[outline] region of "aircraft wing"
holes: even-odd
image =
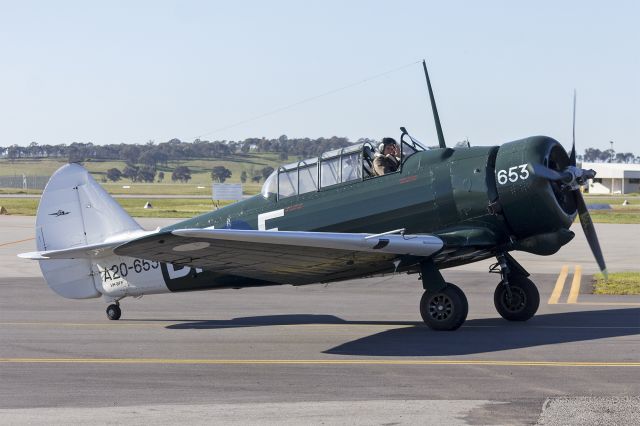
[[[267,231],[220,229],[181,229],[154,234],[122,244],[113,250],[116,255],[134,257],[181,266],[197,267],[235,275],[281,283],[300,284],[331,281],[387,271],[393,271],[393,261],[404,256],[430,257],[443,248],[442,239],[432,235],[378,235],[347,233],[287,231]]]
[[[446,268],[484,259],[494,256],[494,252],[499,240],[493,231],[487,228],[479,227],[461,227],[445,232],[441,232],[436,235],[443,241],[443,249],[434,257],[434,261],[439,268]]]

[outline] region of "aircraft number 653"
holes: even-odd
[[[508,170],[504,169],[497,171],[497,180],[500,185],[504,185],[508,182],[515,182],[519,180],[525,180],[531,175],[527,169],[527,164],[521,164],[521,165],[510,167]],[[519,168],[519,174],[517,171]]]

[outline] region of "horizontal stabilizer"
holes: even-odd
[[[109,242],[84,245],[63,249],[31,252],[18,254],[18,257],[33,260],[73,259],[96,259],[114,255],[113,249],[125,243],[140,237],[149,235],[154,233],[154,231],[149,232],[141,231],[140,232],[128,233],[122,235],[115,238],[110,238]]]

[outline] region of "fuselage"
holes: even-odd
[[[282,230],[380,233],[402,228],[409,234],[445,232],[450,228],[483,226],[490,229],[498,235],[507,235],[499,219],[487,209],[491,195],[496,193],[495,176],[493,164],[498,147],[477,147],[461,149],[436,149],[414,153],[406,159],[399,171],[382,176],[359,179],[320,188],[319,190],[279,199],[276,194],[260,195],[175,224],[162,231],[185,228],[277,229]]]

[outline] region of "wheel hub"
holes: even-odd
[[[519,287],[511,287],[511,292],[510,296],[505,290],[503,297],[503,302],[505,309],[511,312],[518,312],[522,310],[526,307],[526,296],[523,290]]]
[[[451,300],[447,296],[442,294],[438,294],[431,299],[429,303],[429,315],[434,319],[438,321],[443,321],[450,317],[453,311],[453,305]]]

